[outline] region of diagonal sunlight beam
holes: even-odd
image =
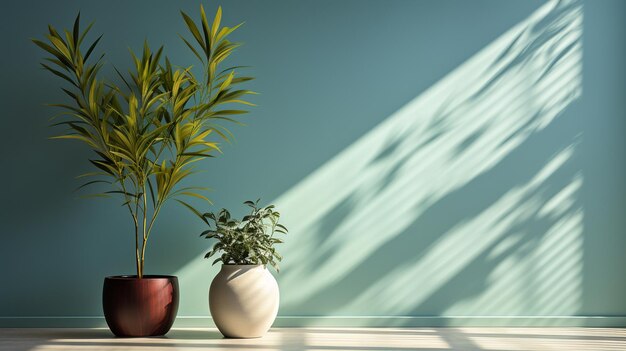
[[[407,235],[420,239],[425,233],[406,231],[431,209],[493,170],[535,135],[547,129],[572,102],[582,94],[582,8],[579,1],[549,1],[519,24],[512,28],[275,200],[291,232],[281,250],[285,257],[278,279],[281,287],[281,309],[288,314],[301,313],[300,307],[324,291],[331,291],[335,285],[348,277],[384,245]],[[558,195],[544,200],[545,184],[572,160],[576,147],[574,139],[555,152],[533,177],[508,189],[485,208],[468,209],[466,218],[460,218],[432,240],[422,239],[427,246],[415,248],[416,255],[397,265],[385,277],[372,277],[364,291],[334,310],[333,314],[354,314],[356,310],[391,315],[406,314],[430,298],[451,279],[479,258],[493,259],[500,265],[487,277],[492,287],[476,298],[452,303],[445,313],[497,311],[488,304],[506,288],[520,292],[530,287],[505,284],[524,276],[526,267],[513,268],[512,263],[500,255],[517,253],[522,241],[508,232],[533,218],[550,218],[551,227],[530,257],[543,266],[535,269],[548,282],[557,266],[541,260],[555,254],[550,244],[569,243],[555,259],[573,268],[562,291],[577,290],[580,283],[579,266],[582,211],[575,203],[576,192],[582,185],[582,176],[577,176],[559,190]],[[195,259],[177,272],[183,285],[206,280],[204,263]],[[553,302],[554,288],[539,286],[531,292],[545,306]],[[568,310],[575,310],[579,295],[574,291],[566,303]],[[337,226],[325,228],[323,223],[339,212],[340,216]],[[555,308],[539,306],[536,313],[552,313]]]
[[[550,2],[540,8],[526,20],[510,30],[432,87],[400,110],[281,197],[277,201],[294,233],[286,244],[285,275],[280,277],[283,288],[290,289],[283,302],[288,305],[297,303],[340,279],[354,267],[364,263],[372,251],[401,232],[429,206],[491,168],[518,146],[532,133],[545,127],[572,101],[581,94],[581,9],[570,2]],[[352,194],[357,205],[321,246],[316,243],[316,223],[343,199]],[[373,195],[372,191],[387,170],[397,163],[400,168],[395,180],[380,193]],[[390,142],[397,143],[396,152],[381,160],[376,160],[376,150],[382,151]],[[313,257],[326,257],[318,266],[311,266]],[[462,144],[474,138],[470,145]]]
[[[574,147],[569,147],[554,157],[530,182],[508,192],[497,202],[479,215],[453,229],[435,243],[421,260],[396,269],[388,275],[380,282],[363,293],[344,309],[348,310],[376,301],[376,308],[392,315],[404,312],[405,306],[416,306],[448,281],[453,272],[459,271],[477,256],[484,252],[518,222],[523,221],[535,214],[542,204],[541,199],[535,197],[524,201],[525,197],[541,186],[553,173],[573,156]],[[498,283],[476,298],[454,304],[445,312],[451,315],[483,315],[493,313],[494,308],[488,308],[509,284],[525,284],[519,278],[525,276],[524,272],[517,274],[511,271],[514,267],[501,265],[491,278]],[[553,236],[562,242],[564,236],[580,237],[580,213],[576,212],[571,217],[567,217],[556,223],[548,237]],[[562,273],[580,278],[580,266]],[[511,294],[505,294],[506,298],[517,297],[523,300],[518,304],[523,304],[527,296]],[[541,277],[532,281],[549,282],[554,273],[552,270],[549,277]],[[561,248],[548,239],[546,247],[552,250]],[[419,281],[419,289],[406,289],[406,285],[411,285]],[[567,297],[578,303],[580,294],[574,294]],[[547,256],[538,250],[536,259],[540,260]],[[536,308],[532,306],[526,306],[526,313],[532,313]],[[550,292],[556,286],[546,286]],[[559,303],[573,303],[559,299]],[[480,235],[468,235],[468,233],[480,233]],[[497,305],[511,301],[499,301]],[[503,275],[513,279],[504,280]],[[524,285],[517,287],[523,291]],[[575,245],[574,248],[580,249],[580,245]]]

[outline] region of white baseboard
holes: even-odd
[[[472,326],[477,327],[626,327],[626,316],[278,316],[273,327],[468,327]],[[7,328],[54,328],[107,327],[103,316],[5,316],[0,318],[0,327]],[[179,328],[192,327],[215,327],[210,316],[178,316],[174,326]]]

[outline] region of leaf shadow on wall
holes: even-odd
[[[576,153],[582,131],[578,121],[564,112],[582,93],[582,7],[579,0],[548,2],[389,117],[274,201],[291,232],[280,249],[285,258],[278,279],[281,289],[281,316],[458,316],[575,315],[580,308],[581,288],[583,209],[578,197],[584,180]],[[204,280],[201,260],[193,260],[177,272],[183,285]],[[380,325],[413,324],[410,318],[401,321],[386,319]],[[354,323],[369,323],[367,317]]]
[[[285,246],[284,273],[279,277],[283,296],[281,315],[295,314],[337,316],[366,314],[377,316],[418,315],[573,315],[578,311],[581,297],[582,206],[577,197],[583,181],[575,150],[582,132],[577,121],[562,112],[581,95],[582,9],[579,1],[548,2],[516,27],[510,30],[278,199],[292,233]]]

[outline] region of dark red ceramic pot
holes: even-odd
[[[179,304],[179,290],[177,276],[167,276],[147,275],[140,279],[135,276],[111,276],[105,278],[103,289],[103,308],[106,321],[110,329],[116,336],[129,337],[159,336],[167,333],[175,320]]]

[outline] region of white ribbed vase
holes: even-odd
[[[209,289],[209,306],[211,315],[217,327],[224,336],[236,338],[254,338],[261,337],[269,330],[277,315],[279,304],[279,288],[275,279],[264,265],[222,265],[221,270],[213,280]]]

